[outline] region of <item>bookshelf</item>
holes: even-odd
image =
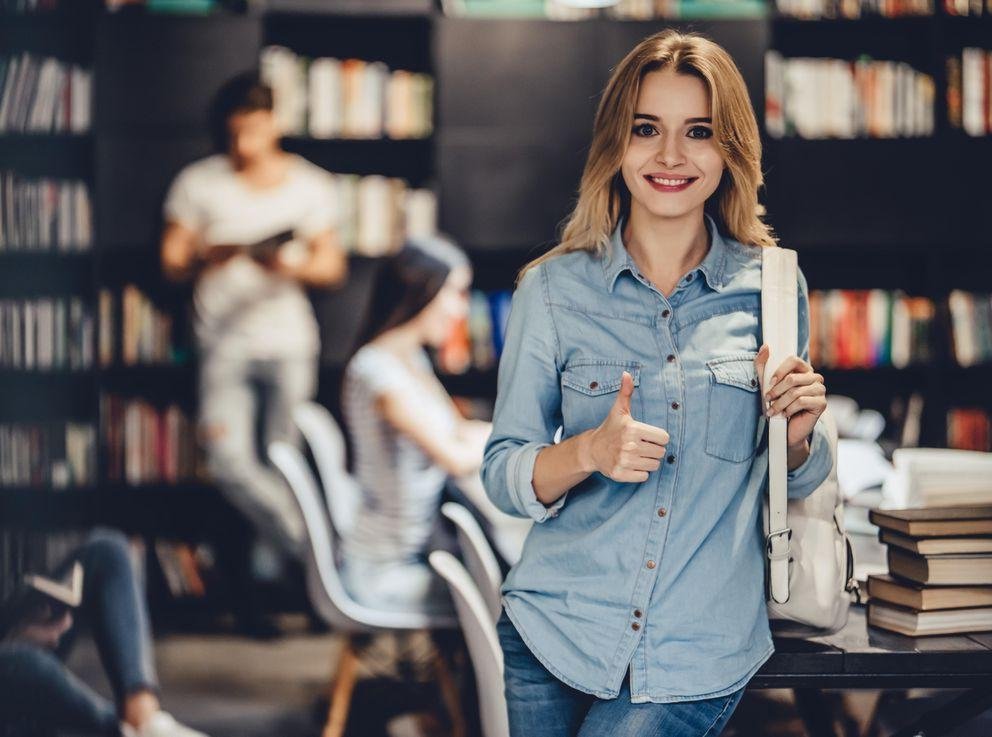
[[[935,79],[935,130],[931,137],[889,139],[819,140],[765,137],[768,207],[783,244],[797,249],[811,289],[897,289],[933,300],[937,307],[933,333],[933,362],[901,369],[824,369],[829,391],[848,394],[888,415],[892,401],[919,390],[925,400],[920,443],[941,446],[947,442],[947,410],[960,405],[992,409],[984,387],[992,376],[990,363],[963,368],[954,361],[947,298],[953,289],[982,292],[992,275],[987,218],[977,198],[983,188],[981,171],[992,162],[992,138],[971,138],[949,124],[945,60],[968,45],[989,46],[989,16],[953,17],[939,3],[933,14],[920,16],[802,19],[776,14],[771,20],[771,46],[783,55],[855,59],[864,53],[874,59],[904,61]]]

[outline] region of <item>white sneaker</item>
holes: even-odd
[[[158,711],[138,730],[126,723],[121,722],[121,729],[123,737],[208,737],[204,733],[194,730],[179,723],[168,712]]]

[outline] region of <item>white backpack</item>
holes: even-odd
[[[852,591],[858,591],[853,571],[853,551],[844,527],[844,505],[837,478],[837,427],[828,410],[817,421],[826,424],[834,458],[830,474],[824,482],[805,499],[787,500],[787,419],[781,415],[763,419],[768,427],[768,454],[769,484],[763,517],[768,563],[766,570],[766,594],[769,619],[774,635],[799,637],[836,632],[847,623]],[[789,356],[798,353],[798,278],[797,255],[794,250],[777,247],[763,247],[761,311],[763,340],[770,348],[770,355],[765,367],[763,387],[767,387],[776,368]]]

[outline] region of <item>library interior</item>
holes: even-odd
[[[557,736],[986,737],[992,734],[992,100],[992,0],[0,0],[0,737],[544,737]]]

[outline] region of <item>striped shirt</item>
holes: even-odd
[[[369,343],[357,352],[346,367],[343,385],[343,410],[354,453],[354,472],[362,489],[362,496],[353,531],[341,542],[344,557],[378,561],[414,560],[425,552],[437,516],[446,474],[413,440],[396,430],[375,408],[377,398],[388,393],[401,393],[415,403],[416,416],[440,432],[454,432],[456,421],[452,407],[426,388],[424,380],[388,350]],[[428,379],[432,378],[433,368],[425,353],[417,356]]]

